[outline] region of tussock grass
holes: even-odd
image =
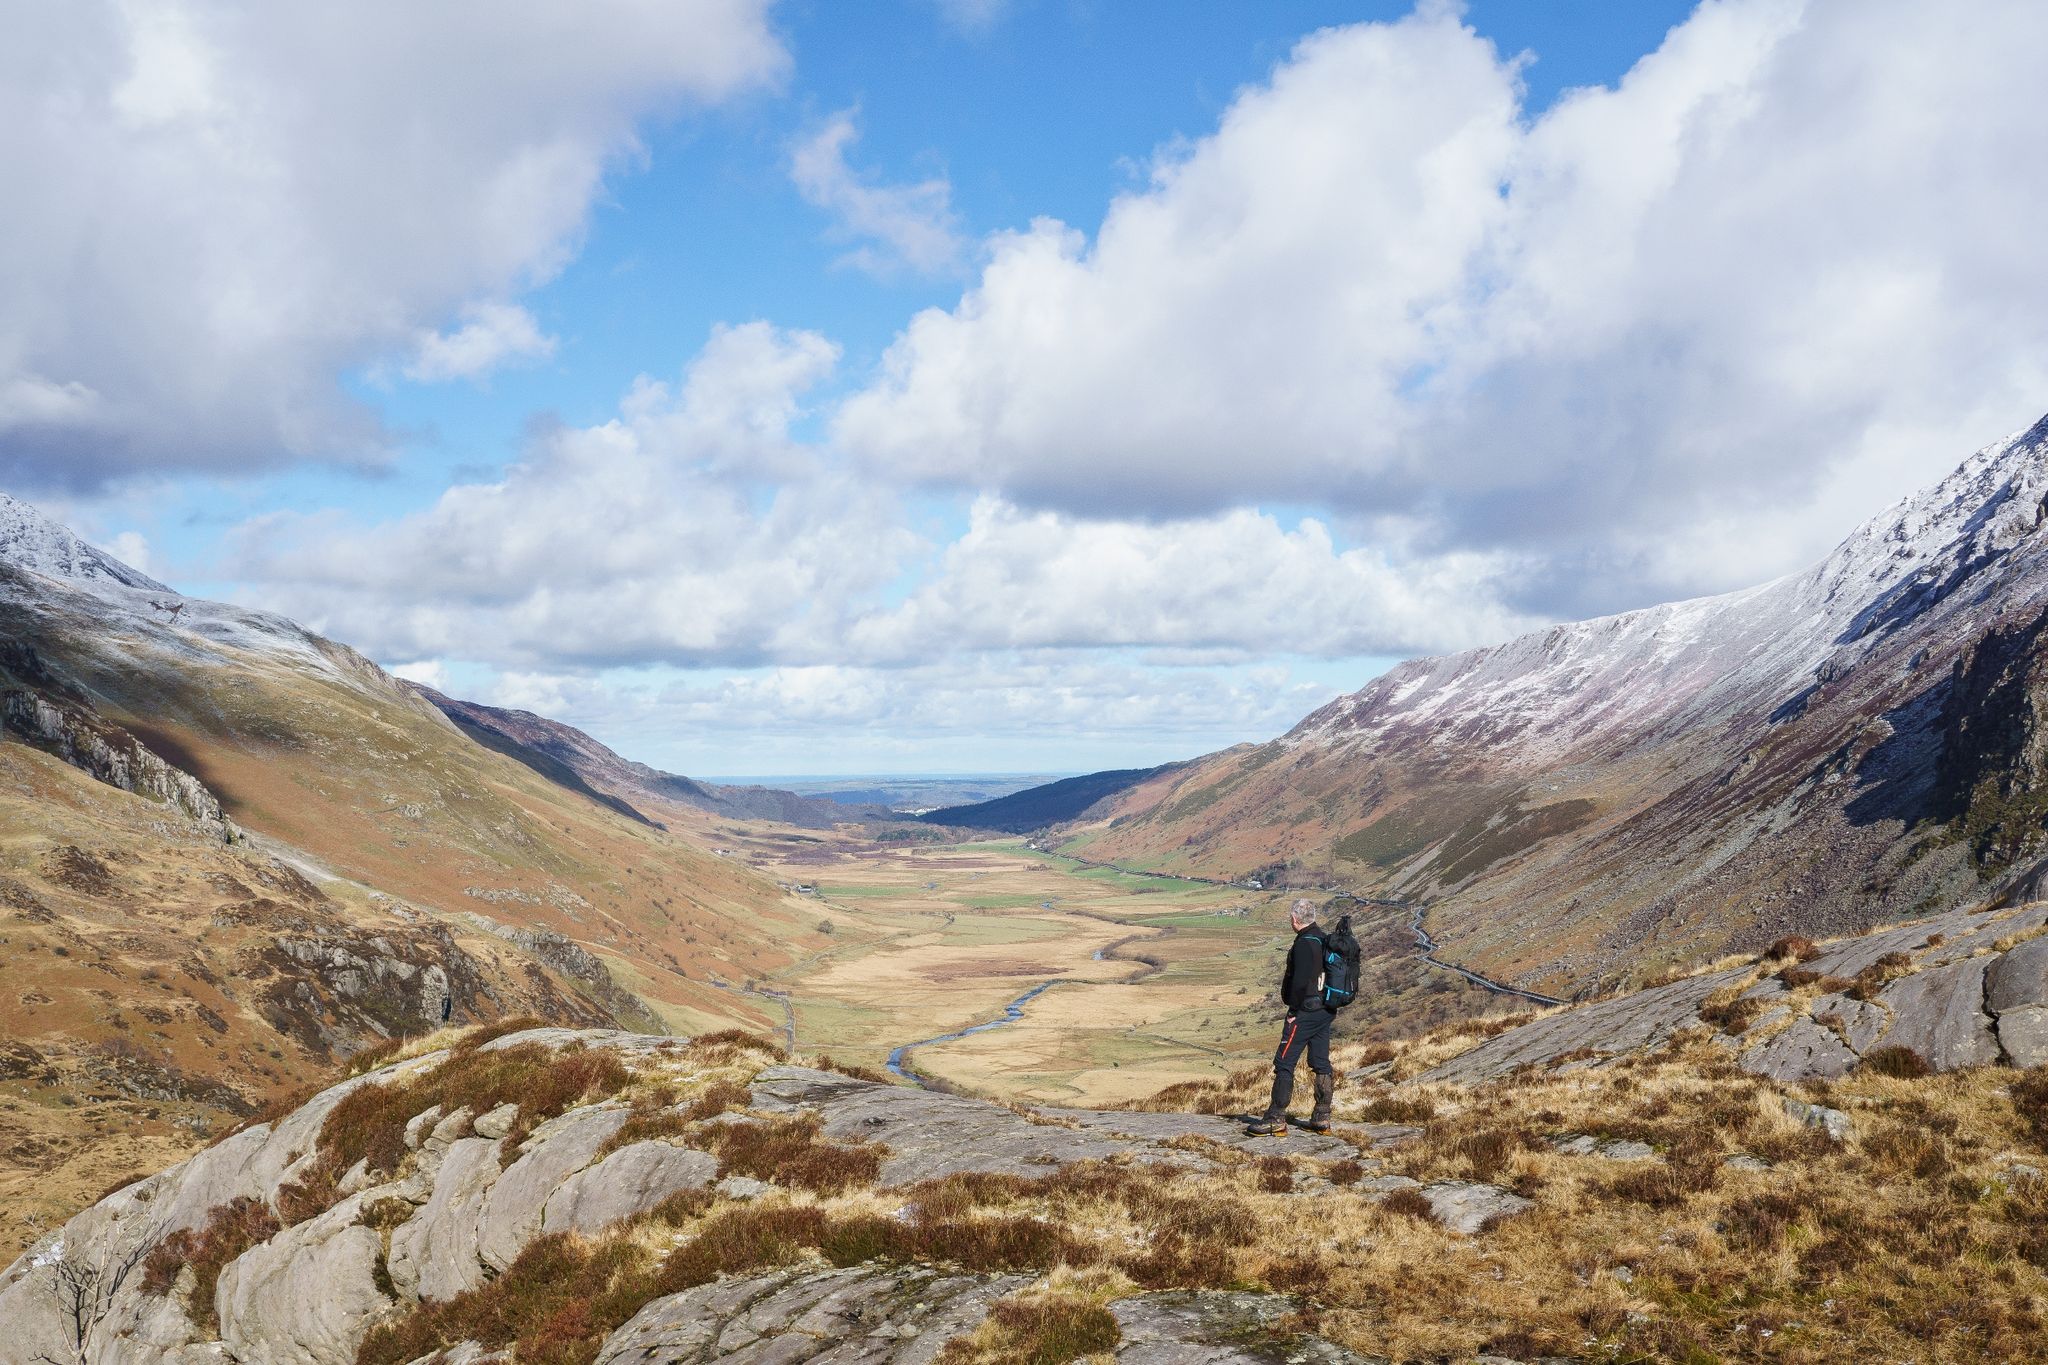
[[[949,1342],[938,1358],[938,1365],[1065,1365],[1080,1358],[1113,1350],[1121,1341],[1121,1332],[1112,1314],[1098,1301],[1074,1294],[1034,1293],[1003,1299],[992,1305],[987,1321],[975,1334]]]

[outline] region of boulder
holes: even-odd
[[[286,1229],[232,1261],[220,1275],[215,1300],[223,1344],[238,1365],[352,1365],[364,1336],[396,1306],[378,1286],[376,1271],[383,1249],[378,1232],[358,1222],[369,1193],[352,1196],[309,1221]]]
[[[1783,1103],[1785,1111],[1790,1118],[1806,1126],[1822,1129],[1830,1139],[1838,1143],[1846,1141],[1853,1130],[1853,1124],[1848,1115],[1838,1110],[1786,1097]]]
[[[1299,1308],[1294,1300],[1278,1295],[1225,1291],[1170,1291],[1134,1296],[1109,1305],[1123,1338],[1114,1355],[1122,1365],[1269,1365],[1281,1361],[1303,1365],[1368,1365],[1371,1360],[1319,1337],[1307,1335],[1278,1336],[1278,1324]]]
[[[743,1361],[795,1365],[811,1361],[871,1365],[931,1365],[951,1338],[973,1330],[986,1317],[990,1303],[1026,1283],[1025,1277],[946,1274],[923,1267],[868,1266],[841,1269],[788,1271],[721,1280],[650,1302],[605,1341],[595,1365],[641,1365],[645,1362],[690,1361],[705,1365]]]
[[[1878,1046],[1901,1046],[1914,1050],[1936,1070],[1945,1071],[1999,1060],[1999,1043],[1984,1008],[1987,959],[1979,957],[1929,969],[1891,983],[1879,994],[1878,1002],[1891,1012],[1891,1024],[1878,1039]]]
[[[598,1151],[628,1120],[631,1111],[612,1103],[578,1108],[540,1125],[524,1145],[524,1154],[504,1172],[488,1191],[478,1220],[476,1254],[496,1270],[503,1271],[540,1232],[546,1201],[568,1178],[592,1163]]]
[[[1471,1235],[1483,1230],[1492,1220],[1514,1216],[1534,1206],[1532,1201],[1490,1184],[1462,1181],[1441,1181],[1422,1186],[1420,1193],[1429,1203],[1435,1220],[1449,1230],[1464,1235]]]
[[[1840,1077],[1853,1068],[1859,1057],[1835,1031],[1808,1018],[1800,1018],[1770,1038],[1742,1052],[1737,1063],[1746,1071],[1783,1082]]]
[[[507,1102],[478,1117],[472,1126],[476,1136],[501,1140],[509,1135],[518,1116],[518,1104]]]
[[[452,1144],[438,1166],[429,1200],[412,1218],[392,1231],[388,1265],[393,1284],[404,1292],[426,1299],[444,1300],[481,1285],[486,1277],[477,1255],[478,1230],[486,1196],[501,1174],[497,1142],[486,1138],[463,1138]]]
[[[628,1145],[565,1180],[546,1200],[541,1223],[542,1233],[574,1232],[591,1234],[619,1220],[650,1210],[680,1190],[705,1188],[717,1175],[718,1161],[712,1154],[655,1140]]]

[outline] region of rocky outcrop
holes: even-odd
[[[1738,1034],[1718,1034],[1750,1072],[1781,1081],[1828,1079],[1848,1074],[1875,1048],[1905,1048],[1937,1071],[2001,1062],[2030,1067],[2048,1058],[2048,906],[2022,906],[1948,913],[1833,944],[1790,971],[1803,988],[1788,987],[1786,976],[1767,977],[1740,993],[1764,1009]],[[1737,967],[1550,1014],[1499,1035],[1423,1074],[1422,1080],[1473,1083],[1502,1077],[1519,1068],[1593,1065],[1660,1046],[1685,1029],[1719,1029],[1700,1013],[1710,997],[1740,986],[1753,971]],[[1832,980],[1846,984],[1862,976],[1856,992],[1803,989]]]
[[[420,1303],[482,1288],[546,1233],[591,1234],[716,1180],[720,1162],[710,1153],[656,1137],[613,1147],[633,1111],[611,1098],[581,1105],[539,1124],[512,1149],[517,1107],[425,1109],[404,1123],[405,1156],[396,1172],[377,1178],[360,1163],[340,1180],[341,1196],[285,1228],[286,1192],[316,1167],[321,1129],[336,1104],[360,1087],[398,1082],[448,1060],[436,1053],[379,1069],[330,1089],[275,1125],[258,1125],[89,1209],[0,1275],[0,1365],[76,1355],[51,1287],[59,1265],[138,1258],[178,1231],[205,1227],[223,1206],[242,1199],[279,1217],[254,1220],[251,1242],[221,1268],[211,1307],[218,1331],[203,1331],[191,1274],[146,1292],[138,1275],[121,1286],[85,1355],[89,1365],[168,1361],[181,1365],[351,1365],[372,1328]],[[1031,1278],[872,1262],[837,1269],[805,1264],[722,1279],[650,1300],[603,1343],[601,1362],[821,1361],[924,1365]],[[1020,1113],[986,1102],[895,1087],[798,1067],[772,1067],[758,1076],[751,1107],[771,1114],[814,1113],[825,1136],[886,1146],[882,1188],[969,1170],[1040,1176],[1066,1163],[1100,1157],[1212,1169],[1214,1160],[1174,1145],[1194,1135],[1260,1152],[1237,1124],[1208,1115]],[[1357,1357],[1315,1337],[1276,1335],[1295,1302],[1272,1294],[1141,1294],[1109,1305],[1123,1335],[1115,1357],[1138,1362],[1358,1361]],[[608,1048],[635,1062],[661,1066],[673,1040],[617,1032],[541,1028],[486,1042],[484,1053],[527,1045]],[[1423,1191],[1447,1225],[1468,1232],[1525,1204],[1492,1186],[1442,1184]],[[1356,1157],[1360,1147],[1335,1137],[1287,1146],[1291,1156]],[[445,1359],[483,1365],[498,1355],[464,1342]],[[754,1197],[778,1192],[774,1182],[753,1181]],[[760,1122],[734,1113],[707,1122]]]
[[[609,1338],[597,1365],[638,1365],[653,1361],[728,1362],[772,1359],[777,1362],[856,1361],[884,1365],[929,1365],[951,1338],[971,1330],[985,1318],[992,1302],[1026,1282],[1020,1277],[948,1275],[923,1268],[857,1268],[782,1273],[719,1281],[651,1302]]]
[[[470,913],[462,918],[482,930],[517,945],[544,965],[581,986],[592,1000],[621,1026],[643,1033],[663,1034],[669,1031],[660,1018],[639,998],[618,985],[603,961],[564,935],[542,927],[506,924]]]
[[[242,1255],[223,1270],[215,1295],[221,1342],[238,1365],[298,1365],[302,1362],[349,1362],[369,1328],[396,1309],[397,1304],[377,1283],[384,1248],[378,1232],[361,1221],[366,1203],[376,1195],[354,1195],[306,1222],[287,1229]]]
[[[49,686],[33,687],[20,683],[21,673],[42,674],[41,664],[27,647],[11,643],[0,663],[0,731],[51,754],[105,784],[172,807],[224,843],[236,843],[242,835],[217,798],[198,778],[168,763],[127,730],[103,720],[83,698],[58,693]]]
[[[1550,1066],[1568,1060],[1596,1060],[1654,1048],[1682,1029],[1702,1026],[1698,1010],[1707,997],[1741,979],[1744,973],[1738,969],[1690,978],[1625,996],[1560,1011],[1501,1034],[1423,1074],[1421,1080],[1469,1083],[1493,1079],[1525,1066]]]
[[[2001,956],[1986,971],[1985,1009],[1995,1018],[1997,1038],[2013,1065],[2027,1067],[2048,1064],[2048,935],[2023,943]]]
[[[1115,1359],[1128,1365],[1178,1365],[1182,1362],[1222,1365],[1369,1365],[1369,1359],[1313,1335],[1274,1338],[1282,1320],[1299,1309],[1295,1302],[1282,1296],[1252,1293],[1169,1291],[1136,1296],[1109,1305],[1123,1338]]]

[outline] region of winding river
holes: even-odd
[[[1025,1004],[1052,987],[1063,982],[1066,978],[1053,978],[1038,984],[1008,1004],[1000,1016],[963,1029],[901,1045],[891,1052],[885,1064],[889,1072],[926,1089],[936,1088],[930,1080],[910,1067],[907,1062],[907,1055],[916,1048],[955,1041],[1019,1021]]]

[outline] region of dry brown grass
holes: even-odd
[[[973,1335],[950,1342],[938,1358],[938,1365],[1066,1365],[1076,1359],[1112,1350],[1121,1342],[1121,1333],[1114,1317],[1105,1307],[1090,1298],[1072,1294],[1037,1293],[1006,1298],[992,1305],[987,1323]]]
[[[240,1198],[214,1208],[199,1229],[182,1229],[166,1238],[144,1259],[141,1289],[146,1294],[161,1296],[170,1292],[182,1269],[189,1266],[195,1277],[188,1310],[194,1322],[209,1332],[218,1332],[214,1293],[222,1270],[245,1251],[263,1242],[281,1229],[270,1209],[255,1200]]]

